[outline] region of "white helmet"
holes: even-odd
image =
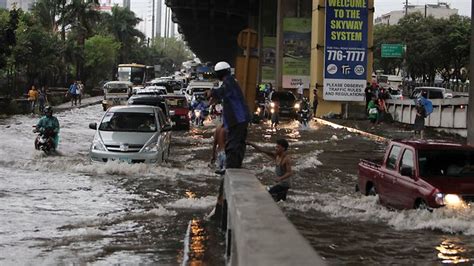
[[[231,66],[226,62],[224,61],[220,61],[222,62],[219,62],[215,65],[214,70],[215,72],[223,70],[228,69],[230,70]]]

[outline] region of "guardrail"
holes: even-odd
[[[467,136],[468,102],[470,98],[464,97],[459,98],[445,99],[435,99],[431,100],[433,104],[433,112],[425,120],[425,126],[452,133],[458,134],[465,137]],[[395,121],[408,124],[413,124],[416,116],[415,103],[413,99],[403,100],[392,100],[394,99],[386,101],[388,111],[392,116]]]
[[[264,187],[250,171],[242,169],[227,169],[224,181],[224,191],[225,199],[223,217],[227,217],[223,223],[226,234],[227,249],[226,247],[227,265],[257,265],[261,266],[288,265],[310,266],[317,265],[326,265],[325,261],[320,257],[307,241],[288,220]]]

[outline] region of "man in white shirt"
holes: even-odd
[[[298,99],[301,100],[303,99],[303,95],[304,91],[303,84],[301,81],[297,88]]]

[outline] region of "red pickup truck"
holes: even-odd
[[[401,209],[422,208],[430,209],[445,206],[464,206],[474,202],[474,147],[450,142],[438,141],[394,140],[388,146],[383,160],[380,164],[376,162],[365,160],[360,160],[358,174],[358,188],[364,195],[378,195],[381,203],[388,206]]]

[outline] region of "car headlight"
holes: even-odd
[[[453,194],[449,194],[437,193],[435,196],[435,202],[440,205],[458,206],[462,205],[463,201],[461,197],[459,195]]]
[[[143,152],[158,152],[158,147],[157,142],[153,142],[147,145],[147,146],[143,148]]]
[[[91,148],[92,150],[103,151],[107,151],[104,145],[99,139],[95,138],[93,141]]]
[[[275,107],[275,103],[273,102],[271,102],[270,105],[272,108]]]
[[[297,102],[294,106],[295,109],[300,109],[300,104],[298,103]]]
[[[462,204],[462,198],[455,194],[448,194],[444,196],[444,201],[446,206],[447,205],[457,206],[461,204]]]

